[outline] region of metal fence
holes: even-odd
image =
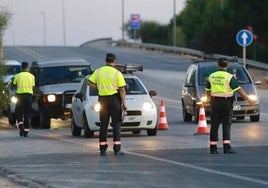
[[[234,57],[218,54],[209,54],[199,50],[189,49],[190,48],[176,47],[163,45],[146,43],[128,42],[119,40],[117,41],[112,40],[112,38],[101,38],[103,39],[99,39],[87,42],[81,45],[81,47],[98,43],[104,44],[102,43],[108,44],[114,46],[142,49],[152,51],[156,51],[170,53],[187,56],[194,58],[203,59],[217,59],[221,57],[225,57],[229,59]],[[267,63],[246,59],[246,65],[251,67],[268,70],[268,65]],[[237,58],[239,62],[243,62],[243,58],[235,57]]]

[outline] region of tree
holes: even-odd
[[[197,49],[210,53],[217,53],[234,56],[242,56],[242,50],[236,41],[236,35],[239,30],[244,29],[248,26],[251,26],[256,40],[254,41],[253,45],[247,47],[247,58],[252,59],[256,59],[264,62],[268,60],[266,53],[268,49],[267,41],[268,39],[268,26],[265,24],[268,20],[267,14],[268,4],[268,0],[260,0],[256,1],[250,0],[226,0],[222,1],[218,0],[187,0],[185,8],[179,16],[179,23],[185,36],[185,47]]]
[[[2,8],[0,11],[0,60],[3,59],[3,34],[7,27],[11,16],[11,13],[6,10],[7,9]]]
[[[2,114],[2,109],[4,109],[5,99],[5,95],[3,91],[5,90],[5,86],[3,82],[2,75],[5,74],[5,67],[2,62],[3,58],[3,34],[6,29],[8,25],[9,20],[11,15],[9,12],[2,8],[0,11],[0,92],[0,114]]]

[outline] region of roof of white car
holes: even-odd
[[[3,63],[6,65],[19,65],[20,67],[21,63],[19,61],[15,60],[3,60]]]

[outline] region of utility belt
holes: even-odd
[[[16,93],[17,96],[32,96],[34,94],[28,93]]]
[[[235,98],[233,97],[221,97],[215,96],[211,96],[212,99],[223,100],[232,100]]]
[[[98,99],[105,98],[118,98],[121,103],[121,100],[120,93],[116,93],[112,95],[108,95],[100,96],[101,95],[97,96],[100,98]]]
[[[219,102],[223,102],[224,101],[228,103],[233,105],[234,101],[234,97],[233,96],[231,97],[220,97],[216,96],[218,97],[215,96],[211,96],[211,100],[212,104],[214,100],[215,103],[216,101]]]

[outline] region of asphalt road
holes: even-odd
[[[261,97],[261,117],[260,122],[250,122],[248,117],[242,121],[234,121],[232,128],[232,140],[233,146],[237,153],[229,155],[223,154],[221,146],[219,155],[210,155],[208,148],[209,135],[194,135],[197,130],[197,125],[193,123],[183,123],[179,98],[181,83],[186,70],[190,62],[189,58],[176,56],[171,54],[163,54],[155,52],[148,52],[136,49],[114,48],[106,46],[96,46],[85,48],[67,47],[63,48],[57,47],[12,47],[3,49],[6,59],[17,59],[21,61],[31,61],[37,58],[65,56],[80,56],[90,61],[96,68],[104,63],[105,52],[111,51],[117,54],[119,62],[130,63],[142,63],[144,67],[144,73],[137,73],[149,90],[154,89],[159,94],[154,99],[158,107],[161,100],[164,100],[168,124],[168,130],[159,130],[157,136],[148,137],[145,131],[138,135],[133,135],[129,133],[123,133],[122,140],[122,146],[126,154],[122,156],[114,156],[112,150],[112,137],[109,137],[109,148],[108,155],[103,157],[99,156],[98,147],[98,135],[91,139],[86,139],[82,137],[75,138],[71,136],[70,121],[52,120],[52,129],[46,130],[32,129],[28,138],[19,137],[17,128],[6,128],[6,119],[2,118],[0,122],[2,126],[0,133],[0,187],[20,187],[41,188],[46,187],[57,188],[76,187],[80,188],[87,187],[107,187],[111,188],[130,187],[160,187],[186,187],[196,188],[209,187],[260,188],[268,186],[268,150],[267,103],[268,93],[264,90],[258,90]],[[209,130],[210,124],[208,120],[207,125]]]

